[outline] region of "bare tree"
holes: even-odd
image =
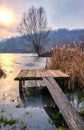
[[[24,13],[22,21],[20,24],[18,29],[21,34],[24,38],[28,40],[29,43],[30,41],[30,46],[28,47],[31,47],[33,51],[37,53],[39,57],[40,53],[41,51],[42,53],[43,48],[45,48],[46,43],[47,43],[49,31],[47,25],[47,19],[46,12],[43,7],[35,8],[33,5],[28,11],[27,13]]]

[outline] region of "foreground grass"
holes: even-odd
[[[68,128],[64,127],[58,127],[58,130],[70,130]]]
[[[14,129],[19,130],[25,130],[26,128],[26,126],[24,122],[22,121],[16,120],[18,119],[12,119],[14,118],[9,119],[3,116],[0,116],[0,126],[1,130],[5,129],[4,128],[4,127],[8,130],[16,130]],[[19,123],[19,124],[18,125],[18,123]],[[2,127],[3,127],[3,128],[2,129]]]
[[[6,117],[0,116],[0,125],[2,122],[4,126],[7,125],[12,125],[16,123],[18,121],[14,119],[7,119]]]
[[[52,69],[59,69],[66,73],[67,74],[69,74],[71,78],[70,87],[70,89],[75,89],[75,87],[80,87],[78,88],[84,89],[84,53],[80,48],[76,47],[73,48],[69,47],[65,47],[61,46],[61,47],[54,48],[52,54],[51,62],[49,63],[51,63],[49,66],[47,62],[47,68]]]

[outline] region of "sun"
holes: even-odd
[[[10,14],[9,16],[8,12],[0,12],[0,21],[1,21],[5,23],[9,23],[10,19]]]
[[[4,25],[10,25],[12,22],[12,15],[10,11],[3,9],[1,10],[0,11],[0,23]]]

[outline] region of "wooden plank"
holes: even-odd
[[[64,78],[62,77],[67,78],[68,78],[70,77],[61,71],[59,70],[22,70],[19,74],[15,79],[16,80],[21,80],[19,79],[26,80],[31,79],[32,80],[37,79],[41,79],[43,77],[49,77],[60,78]]]
[[[65,78],[70,78],[69,75],[66,74],[59,70],[41,70],[41,71],[37,73],[39,73],[39,77],[49,77],[60,78],[64,77]]]
[[[36,70],[29,70],[28,74],[24,77],[31,77],[29,78],[33,77],[36,77]]]
[[[22,78],[27,76],[29,72],[29,70],[24,70],[22,76],[21,75]]]
[[[56,72],[58,71],[52,70],[48,70],[49,74],[53,76],[51,77],[56,77],[54,78],[59,77],[61,76]]]
[[[15,80],[20,78],[20,76],[21,78],[24,72],[24,70],[21,70],[15,79]]]
[[[60,70],[48,70],[50,74],[51,73],[53,76],[53,77],[57,78],[55,77],[62,77],[60,78],[64,77],[65,79],[65,77],[69,78],[69,75],[68,75],[64,73]]]
[[[53,78],[49,77],[45,78],[43,78],[43,80],[45,83],[47,87],[55,102],[60,110],[60,111],[64,118],[70,129],[71,130],[84,130],[84,123],[82,119],[81,118],[77,113],[68,100],[64,94],[59,86]]]
[[[39,78],[40,76],[40,70],[36,70],[36,78]]]
[[[60,77],[68,77],[70,76],[60,70],[55,70],[54,72],[60,75]]]
[[[43,77],[47,77],[48,76],[47,71],[43,70],[40,71],[40,76]]]
[[[15,79],[16,80],[24,80],[35,79],[36,77],[36,70],[22,70],[19,74]]]
[[[28,71],[29,70],[21,70],[20,72],[15,79],[16,80],[17,80],[21,79],[27,75]]]
[[[49,77],[54,76],[47,71],[49,70],[43,70],[41,71],[40,72],[41,77]]]

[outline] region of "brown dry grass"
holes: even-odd
[[[51,64],[47,66],[47,68],[54,69],[59,69],[66,73],[70,75],[71,79],[71,83],[70,88],[73,89],[76,87],[80,87],[80,88],[84,89],[84,53],[80,48],[76,47],[73,48],[64,46],[64,47],[62,46],[60,47],[58,47],[54,49],[53,50],[51,61]]]

